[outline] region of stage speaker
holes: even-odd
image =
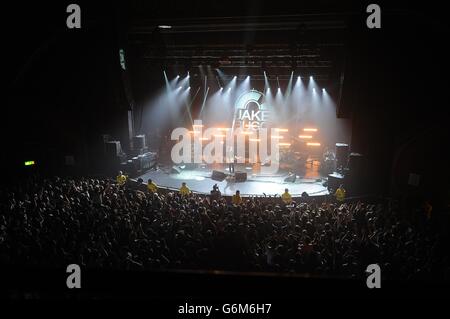
[[[347,167],[351,173],[351,174],[360,173],[363,171],[364,167],[364,158],[362,154],[358,153],[351,153],[348,158],[348,162]]]
[[[344,176],[341,174],[335,172],[333,173],[328,175],[328,183],[327,185],[329,189],[335,190],[342,184],[344,184]]]
[[[336,143],[336,164],[338,168],[341,167],[345,167],[346,163],[347,165],[348,158],[349,148],[348,144],[338,143]]]
[[[180,174],[182,170],[177,166],[172,166],[170,173],[171,174]]]
[[[138,135],[133,137],[133,148],[136,149],[144,149],[146,146],[145,139],[145,135]]]
[[[289,183],[295,183],[296,179],[296,174],[294,174],[287,176],[284,180],[284,182]]]
[[[247,179],[247,173],[245,172],[236,172],[235,175],[235,181],[238,182],[245,182]]]
[[[121,146],[120,141],[109,141],[105,143],[105,149],[106,155],[108,158],[112,157],[116,157],[120,155],[121,151]]]
[[[216,181],[221,181],[225,180],[226,176],[226,174],[220,171],[214,170],[213,169],[212,176],[211,178]]]
[[[129,175],[133,176],[137,174],[137,172],[135,168],[135,166],[133,162],[133,160],[127,160],[126,163],[126,169],[124,171],[128,173]]]
[[[134,170],[137,172],[140,172],[142,169],[142,161],[141,157],[133,157],[132,160],[134,166]]]
[[[148,170],[156,165],[157,159],[156,161],[157,155],[155,152],[147,152],[142,155],[137,156],[141,158],[142,166],[142,170]]]

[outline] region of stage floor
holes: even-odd
[[[281,172],[272,176],[260,176],[251,172],[247,173],[247,182],[237,182],[226,180],[220,182],[211,179],[212,172],[212,168],[197,168],[195,169],[183,169],[180,174],[170,174],[168,169],[161,169],[149,171],[138,177],[142,178],[146,183],[148,179],[151,179],[160,187],[176,190],[180,188],[182,182],[186,182],[187,185],[193,192],[205,194],[209,194],[214,184],[217,184],[222,194],[227,196],[235,194],[236,190],[239,190],[242,196],[261,196],[265,193],[267,196],[272,195],[279,195],[283,193],[285,188],[288,188],[291,195],[296,197],[305,192],[310,196],[321,196],[330,194],[327,187],[323,186],[323,180],[318,176],[315,178],[300,178],[299,175],[294,183],[288,183],[283,180],[288,176],[288,172]],[[222,169],[223,173],[228,173],[226,169]],[[244,171],[240,168],[239,171]]]

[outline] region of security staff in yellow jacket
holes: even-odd
[[[182,196],[188,196],[191,192],[189,188],[187,186],[185,182],[183,182],[181,187],[179,191]]]
[[[122,173],[124,172],[120,171],[119,170],[117,177],[116,176],[116,181],[119,186],[121,186],[125,185],[125,184],[127,180],[127,176]]]
[[[242,199],[240,195],[240,191],[238,189],[235,194],[235,195],[232,196],[232,204],[234,205],[238,205],[242,203]]]
[[[151,180],[153,179],[148,179],[147,188],[150,193],[156,193],[157,191],[157,187],[156,183]]]
[[[292,203],[292,196],[290,194],[288,189],[286,188],[284,193],[281,196],[283,202],[288,205]]]
[[[346,190],[344,188],[342,183],[336,191],[334,195],[335,195],[337,201],[340,202],[344,202],[346,194]]]

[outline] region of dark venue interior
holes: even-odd
[[[0,200],[0,242],[1,296],[10,299],[45,299],[146,298],[163,301],[174,301],[173,313],[190,298],[231,303],[233,299],[271,300],[326,297],[444,297],[450,281],[449,229],[450,211],[450,129],[448,124],[449,50],[449,15],[438,5],[417,6],[407,2],[375,2],[381,10],[381,28],[368,28],[368,2],[352,1],[166,1],[76,2],[81,10],[81,28],[68,28],[68,2],[6,5],[5,36],[7,95],[3,109]],[[82,289],[69,289],[67,265],[80,265]],[[368,265],[377,265],[381,271],[381,289],[370,289]],[[266,140],[262,132],[268,132],[271,155],[260,153]],[[190,146],[179,153],[173,151],[186,140]]]

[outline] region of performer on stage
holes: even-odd
[[[229,171],[230,173],[234,173],[235,171],[235,167],[234,162],[230,162],[229,165]]]
[[[235,164],[237,161],[237,157],[233,155],[230,155],[229,158],[229,173],[231,174],[235,172]],[[233,148],[230,148],[229,151],[230,154],[233,154]]]

